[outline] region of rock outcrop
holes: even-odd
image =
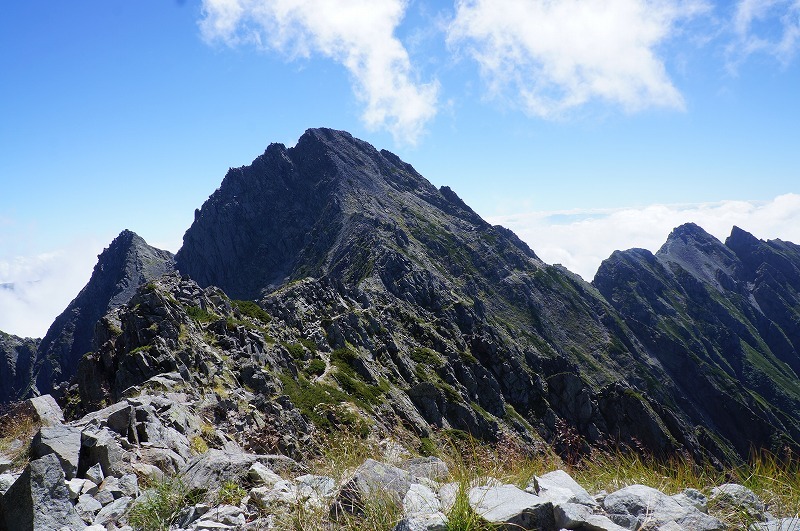
[[[34,379],[33,372],[39,340],[30,338],[22,338],[0,331],[0,404],[9,402],[26,395],[29,391]]]
[[[151,247],[141,237],[126,229],[99,255],[98,262],[88,283],[62,313],[55,320],[38,346],[33,376],[38,393],[46,394],[68,382],[75,376],[81,357],[92,349],[92,341],[97,321],[110,311],[128,302],[139,286],[174,269],[172,253]],[[27,392],[33,382],[28,382]],[[11,398],[21,398],[19,394]]]

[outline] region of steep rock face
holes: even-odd
[[[128,302],[139,286],[174,269],[173,257],[171,253],[151,247],[141,237],[126,229],[99,255],[97,264],[88,283],[53,323],[39,345],[34,376],[39,393],[48,393],[60,384],[68,381],[75,375],[81,356],[91,350],[95,325],[107,312]]]
[[[204,286],[217,285],[233,298],[258,300],[291,329],[332,349],[348,349],[352,370],[371,386],[389,382],[395,399],[410,404],[427,423],[444,428],[455,428],[492,438],[507,425],[527,434],[552,439],[567,425],[591,442],[635,438],[653,450],[666,452],[685,447],[696,453],[701,449],[680,408],[674,414],[659,406],[678,391],[658,362],[651,359],[615,311],[594,288],[561,267],[546,265],[510,231],[486,223],[448,188],[436,189],[410,166],[388,151],[380,151],[344,132],[320,129],[307,131],[293,149],[274,143],[250,166],[230,170],[221,185],[197,213],[176,259],[179,270]]]
[[[670,406],[679,408],[688,414],[700,439],[721,437],[731,442],[739,455],[746,455],[751,446],[778,449],[787,444],[795,447],[800,439],[800,380],[798,373],[797,287],[800,258],[797,246],[783,242],[762,242],[736,227],[725,245],[693,223],[674,229],[663,247],[655,255],[639,248],[615,253],[601,265],[593,283],[622,315],[650,356],[657,360],[676,384],[679,391]]]
[[[40,339],[22,338],[0,331],[0,404],[17,399],[25,395],[28,391],[32,381],[33,366]]]

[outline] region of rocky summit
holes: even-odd
[[[129,230],[122,232],[100,256],[90,281],[40,341],[0,334],[0,398],[4,403],[51,392],[65,410],[67,422],[41,429],[34,439],[30,464],[12,478],[3,499],[6,523],[22,495],[27,526],[44,510],[33,495],[46,485],[66,485],[54,514],[111,529],[140,494],[129,475],[176,477],[206,491],[250,477],[248,501],[261,506],[308,491],[333,512],[351,512],[370,480],[299,479],[305,461],[319,455],[332,433],[379,440],[402,439],[404,452],[431,453],[432,440],[474,438],[496,445],[510,440],[533,453],[549,447],[571,460],[596,448],[626,448],[663,458],[678,455],[719,466],[746,458],[754,448],[789,456],[800,449],[800,247],[784,241],[762,241],[736,227],[724,244],[692,223],[676,228],[658,253],[637,249],[613,253],[590,284],[559,265],[547,265],[511,231],[485,222],[448,187],[437,189],[407,163],[341,131],[312,128],[291,148],[274,143],[249,166],[230,169],[219,187],[197,211],[177,255],[153,248]],[[489,481],[471,486],[464,501],[482,519],[530,528],[635,529],[643,516],[628,497],[602,508],[594,498],[535,501],[536,509],[513,511],[540,496],[541,483],[530,492]],[[399,529],[448,529],[441,486],[416,481],[392,459],[362,463],[368,474],[389,475],[402,484],[393,501],[439,507],[416,520],[411,511]],[[661,493],[635,489],[625,495],[664,502],[658,529],[717,529],[713,518]],[[203,520],[209,506],[198,503],[179,519],[183,529]],[[231,522],[254,517],[242,509],[227,509]],[[114,478],[108,494],[100,494],[105,478]],[[209,459],[215,462],[213,473],[197,463]],[[235,525],[219,516],[214,525]]]

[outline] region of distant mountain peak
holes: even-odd
[[[668,267],[678,265],[699,280],[710,283],[720,290],[724,287],[731,288],[734,283],[732,279],[737,269],[741,266],[735,254],[719,240],[694,223],[686,223],[674,229],[670,234],[667,240],[656,254],[657,258]]]
[[[39,346],[35,371],[36,385],[40,392],[48,392],[55,385],[68,381],[75,373],[79,359],[91,348],[91,342],[96,322],[109,311],[127,303],[133,296],[139,286],[174,269],[174,258],[171,253],[153,247],[133,231],[125,229],[99,255],[90,280],[62,313],[53,322]]]

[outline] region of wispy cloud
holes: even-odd
[[[102,244],[87,241],[78,243],[56,251],[25,257],[21,256],[8,259],[0,259],[0,331],[24,337],[42,337],[56,316],[60,314],[89,280],[99,252],[103,250]]]
[[[590,281],[601,262],[615,250],[637,247],[649,249],[654,252],[663,244],[672,229],[686,222],[694,222],[722,241],[730,234],[732,226],[736,225],[763,239],[779,238],[800,243],[800,194],[785,194],[767,202],[745,201],[723,201],[712,203],[680,205],[652,205],[644,207],[609,210],[584,210],[549,212],[536,212],[490,218],[491,222],[503,225],[513,230],[547,263],[560,263]]]
[[[753,54],[764,53],[773,56],[785,66],[792,61],[800,48],[800,0],[739,0],[734,13],[732,24],[734,39],[728,46],[729,68],[735,71],[739,64]]]
[[[202,34],[207,41],[222,41],[231,46],[252,45],[282,53],[289,58],[308,57],[316,53],[342,64],[353,77],[355,95],[366,106],[361,117],[368,128],[389,130],[397,140],[413,144],[420,138],[426,124],[437,114],[438,82],[422,83],[417,80],[407,50],[394,34],[405,13],[407,3],[402,0],[203,0],[203,17],[200,23]]]
[[[620,105],[628,112],[654,106],[682,109],[685,101],[671,81],[656,48],[672,36],[678,22],[708,11],[710,6],[700,0],[567,0],[556,2],[545,0],[458,0],[455,18],[448,29],[448,41],[452,47],[465,49],[479,64],[492,96],[501,97],[508,95],[529,114],[547,118],[557,117],[592,100],[600,100]]]

